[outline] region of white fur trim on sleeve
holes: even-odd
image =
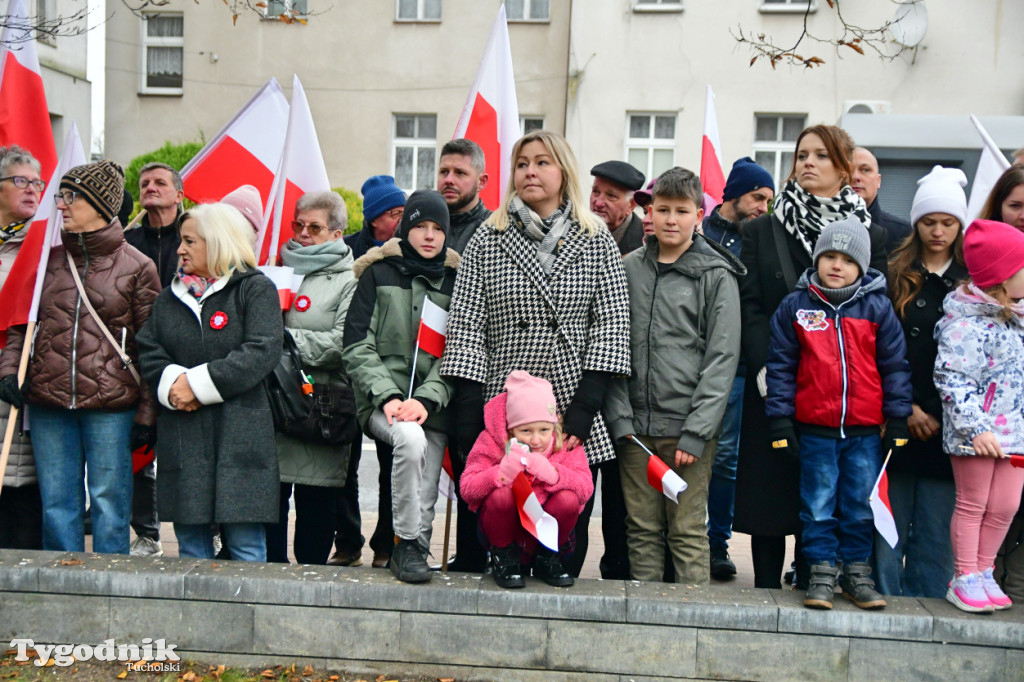
[[[187,370],[186,375],[192,390],[199,402],[205,405],[215,404],[225,402],[215,385],[210,376],[207,362]]]
[[[162,373],[157,390],[157,396],[160,404],[167,408],[172,410],[176,409],[170,404],[169,397],[169,391],[174,382],[178,377],[187,372],[187,368],[176,364],[171,364],[166,367]]]

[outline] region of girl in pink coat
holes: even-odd
[[[461,495],[472,511],[478,512],[480,528],[490,547],[495,582],[501,587],[516,588],[525,586],[523,561],[533,555],[533,575],[554,586],[569,587],[575,582],[560,560],[571,553],[570,535],[585,504],[593,493],[593,481],[583,446],[565,450],[552,387],[548,381],[518,370],[511,373],[505,382],[505,390],[487,403],[484,409],[485,428],[468,455],[466,468],[459,481]],[[538,543],[522,526],[511,483],[522,470],[531,481],[535,495],[545,511],[557,520],[559,552],[555,553]]]

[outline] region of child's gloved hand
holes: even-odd
[[[769,437],[771,446],[776,453],[788,455],[794,461],[799,462],[799,445],[794,425],[792,420],[788,418],[770,419],[769,428]]]
[[[511,485],[513,480],[523,468],[521,460],[522,455],[514,452],[505,455],[499,465],[496,477],[496,482],[498,486]]]
[[[886,424],[885,433],[882,442],[882,453],[883,459],[888,452],[892,451],[893,455],[897,455],[900,451],[909,441],[910,434],[907,419],[895,418],[889,418]]]
[[[526,471],[533,475],[536,479],[548,484],[555,484],[559,479],[559,474],[557,470],[543,454],[531,453],[525,456],[527,461],[526,467]]]

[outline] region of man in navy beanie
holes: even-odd
[[[363,229],[358,233],[344,237],[345,243],[349,245],[353,252],[353,258],[357,259],[374,246],[380,246],[393,237],[401,219],[406,200],[406,194],[396,185],[393,176],[383,175],[371,176],[362,186],[361,191],[363,198]]]

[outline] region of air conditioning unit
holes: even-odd
[[[873,100],[845,100],[843,107],[843,114],[890,114],[892,110],[891,102],[887,101]]]

